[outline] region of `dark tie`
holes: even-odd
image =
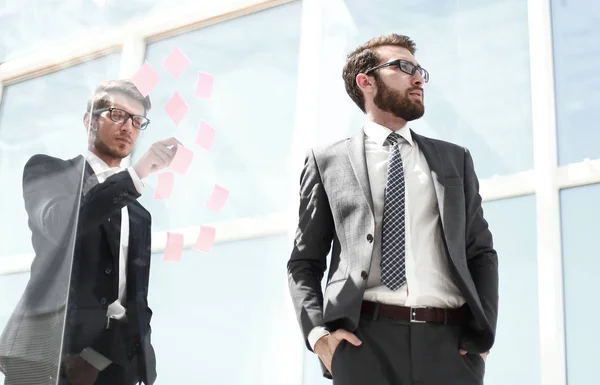
[[[382,240],[381,275],[381,279],[383,284],[392,290],[396,290],[406,282],[405,261],[405,184],[403,168],[403,164],[398,143],[400,136],[395,133],[391,133],[387,140],[390,145],[390,149],[388,157],[388,167],[383,217]]]

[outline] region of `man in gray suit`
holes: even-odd
[[[421,136],[410,130],[408,123],[424,115],[423,88],[430,75],[415,60],[415,44],[406,36],[391,34],[372,39],[349,54],[343,72],[347,93],[366,115],[363,130],[354,137],[326,146],[308,150],[301,178],[299,219],[294,248],[288,263],[289,286],[299,322],[308,348],[319,356],[324,374],[337,385],[402,385],[483,384],[485,359],[494,342],[498,307],[498,262],[491,235],[483,215],[478,181],[469,151],[457,145]],[[324,294],[321,285],[332,245],[331,260]]]

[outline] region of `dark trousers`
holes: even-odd
[[[404,321],[363,316],[355,333],[362,343],[358,348],[343,340],[337,347],[332,360],[333,385],[482,385],[485,369],[484,360],[477,354],[459,355],[459,343],[462,332],[462,326],[427,323],[412,323]]]

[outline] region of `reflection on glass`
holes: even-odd
[[[162,261],[162,253],[153,256],[150,282],[151,288],[149,300],[154,311],[152,340],[157,352],[157,370],[159,376],[155,385],[183,384],[190,381],[190,368],[193,368],[193,377],[203,383],[214,385],[242,384],[247,385],[281,385],[281,380],[272,375],[285,359],[286,352],[299,348],[290,344],[290,339],[281,332],[288,294],[286,290],[281,267],[289,249],[288,236],[283,235],[214,245],[209,254],[189,249],[184,251],[180,263]],[[292,338],[297,342],[297,333]]]
[[[567,367],[568,385],[587,385],[595,382],[597,377],[597,362],[596,358],[600,341],[597,332],[595,323],[589,321],[600,318],[600,309],[593,305],[596,291],[595,287],[600,269],[600,260],[597,249],[598,232],[600,231],[600,206],[597,201],[600,194],[600,185],[592,185],[562,190],[560,195],[561,203],[562,235],[564,282]]]
[[[557,124],[559,166],[581,161],[586,158],[600,159],[600,131],[597,124],[600,119],[600,76],[598,72],[600,61],[600,3],[586,0],[552,0],[552,16]]]
[[[0,114],[0,185],[9,186],[0,190],[0,209],[5,219],[0,222],[0,233],[12,235],[3,239],[0,249],[0,257],[31,252],[31,242],[26,213],[23,205],[22,186],[23,169],[26,162],[32,155],[42,153],[65,159],[72,158],[86,150],[86,134],[82,119],[88,97],[101,80],[118,77],[120,54],[112,54],[104,57],[80,64],[54,73],[11,85],[4,89]]]
[[[358,45],[374,36],[394,32],[410,36],[417,45],[416,59],[430,73],[431,79],[425,86],[425,116],[411,125],[418,133],[463,145],[471,150],[479,178],[486,178],[496,174],[509,174],[533,168],[529,66],[527,3],[519,0],[499,0],[442,2],[431,0],[410,4],[389,0],[348,0],[323,2],[322,39],[320,51],[321,63],[317,94],[319,99],[319,141],[325,144],[359,131],[365,118],[345,93],[341,73],[346,54]]]
[[[185,175],[176,175],[171,198],[167,200],[154,200],[151,195],[142,197],[143,204],[152,212],[154,231],[268,214],[285,209],[287,202],[285,177],[289,169],[288,158],[291,151],[296,93],[301,3],[292,3],[231,20],[149,45],[146,59],[159,74],[160,82],[150,94],[157,108],[151,117],[152,123],[140,136],[140,148],[144,148],[161,137],[175,136],[194,153],[192,163]],[[161,64],[175,48],[179,48],[191,61],[190,65],[176,81]],[[189,112],[177,126],[162,108],[177,91],[189,107]],[[222,186],[231,193],[222,211],[216,213],[206,208],[206,203],[216,184]],[[199,71],[214,75],[214,86],[210,99],[199,99],[194,96]],[[209,152],[194,143],[203,121],[215,128],[216,136]],[[150,178],[147,184],[150,189],[156,189],[157,178]],[[134,160],[140,157],[140,152],[134,152]]]

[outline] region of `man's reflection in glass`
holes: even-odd
[[[142,95],[132,82],[124,80],[102,82],[89,101],[83,122],[88,132],[88,153],[72,159],[64,160],[41,154],[33,156],[26,164],[23,174],[23,192],[35,255],[28,284],[0,339],[0,369],[6,374],[5,385],[26,385],[62,384],[85,385],[154,383],[156,377],[154,352],[150,342],[150,322],[152,314],[147,302],[151,251],[151,214],[137,201],[144,189],[142,180],[152,173],[167,167],[173,158],[179,143],[174,137],[154,143],[135,165],[121,169],[121,161],[130,154],[142,130],[149,127],[147,115],[151,107],[150,98]]]

